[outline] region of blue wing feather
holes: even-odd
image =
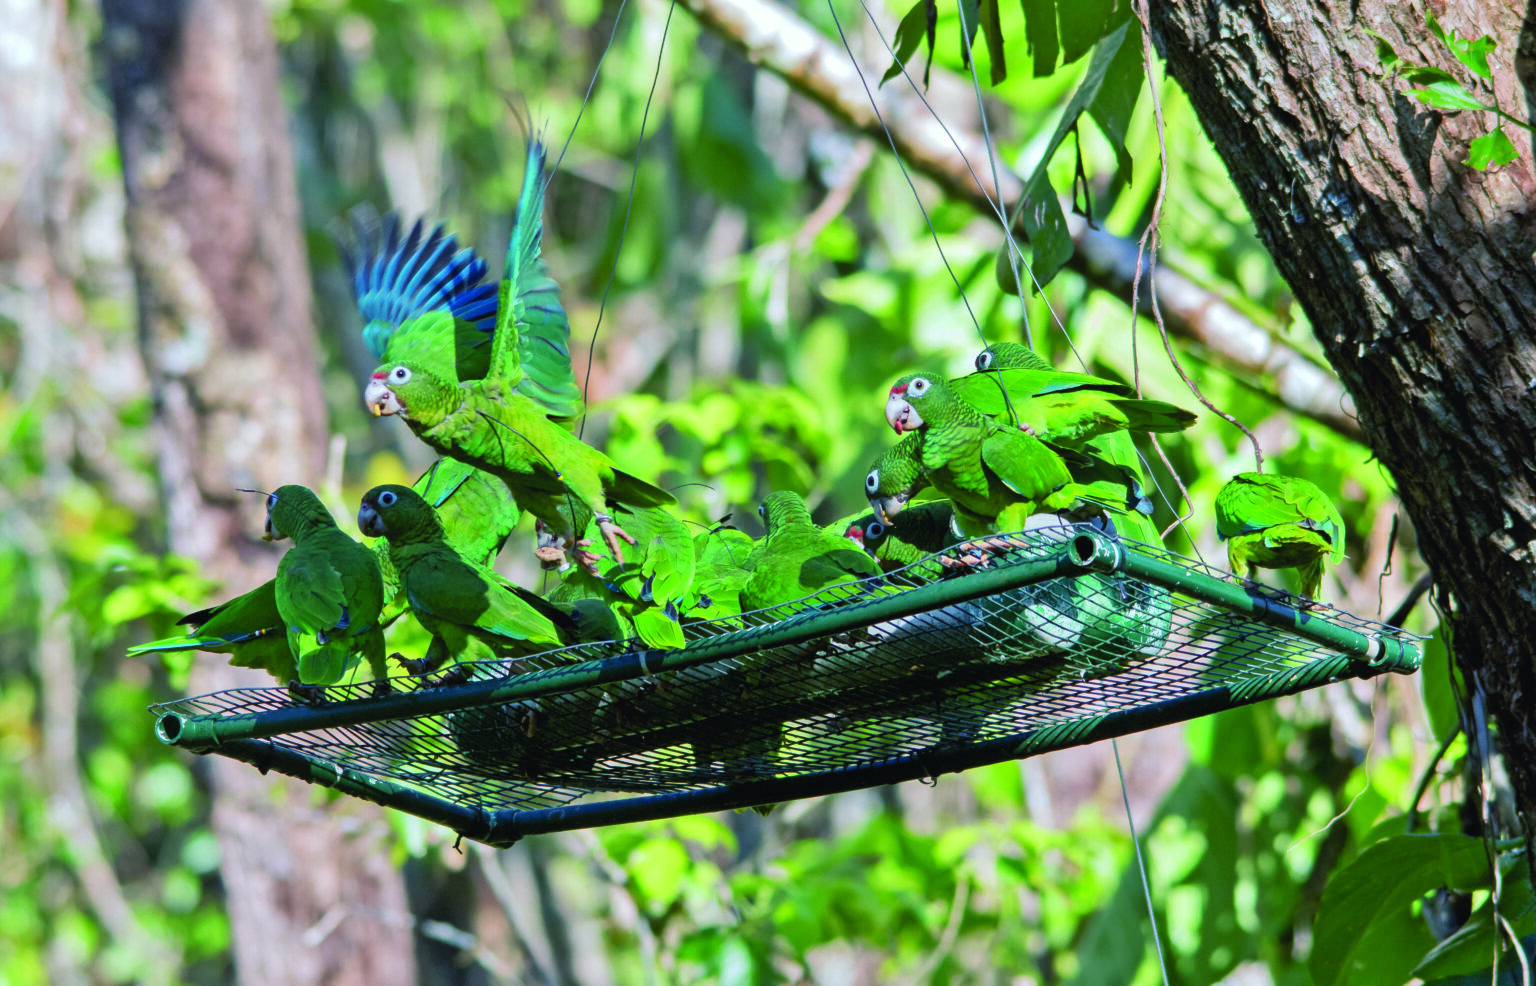
[[[488,264],[470,248],[459,249],[456,238],[439,225],[424,235],[424,223],[419,218],[402,238],[400,217],[391,212],[377,228],[355,220],[353,248],[343,248],[359,310],[365,319],[364,339],[376,358],[383,359],[390,338],[403,323],[425,312],[447,307],[456,316],[487,332],[494,331],[496,285],[483,283]]]

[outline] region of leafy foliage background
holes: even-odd
[[[732,515],[755,534],[755,501],[772,488],[798,488],[825,520],[859,508],[867,463],[890,439],[878,409],[891,379],[916,364],[962,373],[980,345],[954,278],[989,340],[1022,338],[1020,304],[993,277],[1000,228],[917,180],[953,278],[895,161],[735,55],[685,14],[673,15],[657,69],[666,5],[631,0],[550,195],[544,246],[577,335],[589,338],[605,291],[608,306],[590,358],[588,434],[629,470],[678,489],[694,521]],[[199,762],[157,744],[144,706],[185,691],[187,666],[124,660],[126,644],[170,633],[175,617],[227,592],[161,551],[151,419],[122,244],[121,184],[104,103],[82,60],[81,147],[68,226],[39,219],[60,269],[41,274],[22,248],[0,250],[0,600],[10,618],[0,630],[0,982],[228,981],[232,973],[206,781]],[[529,840],[506,853],[451,848],[449,833],[394,815],[393,851],[425,916],[447,889],[467,898],[446,923],[462,934],[419,937],[423,982],[516,981],[536,965],[560,982],[867,982],[1152,983],[1160,978],[1109,747],[1103,745],[911,785],[783,806],[773,815],[704,816]],[[362,413],[356,380],[369,367],[331,233],[358,202],[441,218],[489,257],[499,257],[521,175],[520,115],[561,145],[618,13],[615,5],[494,0],[293,0],[273,4],[296,145],[334,431],[346,440],[327,494],[344,514],[369,485],[414,477],[426,450]],[[1348,684],[1159,731],[1121,744],[1164,948],[1174,982],[1405,982],[1395,969],[1373,980],[1339,966],[1315,923],[1327,879],[1355,861],[1367,892],[1388,868],[1360,851],[1398,831],[1417,775],[1454,722],[1443,652],[1421,679]],[[1235,379],[1186,346],[1181,355],[1211,400],[1256,430],[1276,471],[1306,475],[1339,500],[1350,529],[1349,560],[1326,591],[1356,613],[1390,609],[1423,570],[1405,528],[1386,576],[1392,485],[1360,445],[1280,409],[1262,379]],[[1307,354],[1319,351],[1180,91],[1159,78],[1170,158],[1161,256]],[[1044,152],[1087,59],[1059,67],[1038,41],[984,97],[1001,160],[1067,191],[1082,154],[1098,222],[1117,235],[1140,235],[1157,186],[1157,137],[1145,97],[1124,122],[1129,172],[1098,126],[1085,120],[1052,157]],[[1037,347],[1062,366],[1140,380],[1150,395],[1194,406],[1150,325],[1068,269],[1024,303]],[[1215,489],[1252,460],[1239,432],[1205,413],[1199,425],[1163,446],[1193,500],[1192,536],[1174,532],[1170,546],[1220,559],[1209,517]],[[932,99],[946,119],[977,125],[956,10],[938,11]],[[1380,947],[1428,946],[1410,894]],[[75,6],[63,29],[80,53],[96,38],[92,8]],[[889,60],[867,29],[850,36],[871,81]],[[505,552],[508,572],[535,583],[525,531]],[[1457,833],[1454,778],[1428,825]],[[1003,38],[1026,36],[1018,7],[991,7]],[[833,36],[828,7],[800,0],[797,12]],[[906,10],[873,8],[889,36]],[[658,82],[643,143],[639,129],[654,71]],[[1173,496],[1173,477],[1156,464],[1159,488]],[[1427,606],[1410,626],[1431,629]]]

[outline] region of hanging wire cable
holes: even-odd
[[[831,0],[827,0],[828,9],[848,57],[858,76],[874,113],[884,132],[892,152],[928,226],[933,241],[971,319],[984,348],[989,345],[984,332],[957,277],[944,252],[928,211],[922,201],[890,130],[885,121],[857,59],[853,53],[845,32]]]
[[[1164,985],[1168,986],[1169,980],[1167,967],[1152,901],[1149,882],[1138,835],[1131,807],[1117,739],[1112,739],[1112,747],[1128,823],[1142,883],[1155,947]]]
[[[959,3],[957,7],[961,24],[961,38],[966,62],[970,70],[972,84],[982,128],[984,144],[994,189],[1000,202],[1002,194],[996,160],[996,156],[972,48],[970,26],[965,22],[964,3]],[[1002,221],[1007,252],[1021,306],[1025,339],[1030,348],[1034,348],[1027,301],[1019,271],[1019,265],[1022,255],[1012,233],[1012,224],[1000,210],[999,217]]]
[[[637,142],[623,224],[614,253],[614,259],[602,295],[598,312],[589,344],[586,373],[582,389],[584,398],[589,388],[596,341],[601,327],[609,295],[617,269],[617,264],[630,223],[640,161],[648,118],[658,83],[671,21],[676,8],[676,0],[670,1],[658,50],[655,68],[643,112],[639,136]],[[578,439],[584,435],[587,403],[584,399],[582,416],[577,431]]]
[[[606,58],[614,43],[628,0],[620,0],[609,36],[592,74],[575,118],[553,166],[546,176],[544,185],[545,191],[554,174],[558,171],[592,95]]]

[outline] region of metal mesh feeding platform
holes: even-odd
[[[390,678],[393,693],[375,698],[373,683],[329,687],[322,705],[298,704],[284,688],[230,690],[155,706],[157,735],[167,743],[235,758],[437,821],[472,839],[503,846],[526,834],[763,804],[931,776],[1108,738],[1353,677],[1417,670],[1421,658],[1412,634],[1333,610],[1308,611],[1293,597],[1158,549],[1134,545],[1082,526],[1013,534],[990,565],[955,573],[932,557],[867,583],[849,583],[781,607],[684,627],[688,645],[678,651],[635,650],[636,641],[580,645],[516,660],[461,665],[469,681],[434,687],[415,677]]]

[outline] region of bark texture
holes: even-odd
[[[1426,4],[1381,0],[1168,0],[1150,5],[1154,38],[1225,161],[1261,236],[1308,313],[1333,366],[1354,398],[1369,445],[1390,470],[1440,588],[1454,603],[1455,651],[1465,673],[1485,689],[1507,756],[1525,833],[1536,833],[1536,402],[1536,220],[1530,136],[1507,125],[1524,157],[1487,174],[1465,166],[1468,142],[1497,123],[1492,114],[1433,112],[1395,92],[1400,86],[1380,67],[1370,30],[1382,35],[1406,58],[1467,75],[1425,28]],[[1493,35],[1498,43],[1493,91],[1505,109],[1525,119],[1530,115],[1536,41],[1525,3],[1458,0],[1432,5],[1439,22],[1465,36]]]
[[[160,467],[170,550],[197,559],[233,593],[271,577],[277,553],[259,540],[264,504],[235,488],[273,489],[287,481],[319,485],[328,432],[320,384],[308,278],[275,44],[264,5],[232,0],[108,0],[103,5],[103,48],[126,184],[126,225],[137,290],[142,349],[154,396],[160,437]],[[210,756],[222,868],[240,978],[246,984],[329,983],[375,986],[416,981],[403,883],[385,851],[379,810],[357,802],[320,809],[304,784],[259,775],[244,765]],[[208,658],[193,679],[199,691],[255,683],[217,658]]]

